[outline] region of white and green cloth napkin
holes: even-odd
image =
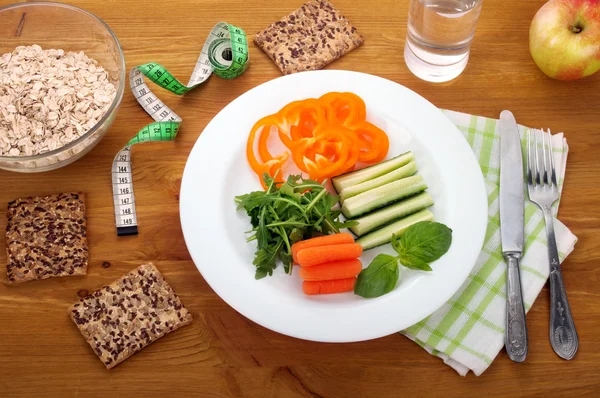
[[[506,295],[506,265],[502,256],[500,236],[499,193],[500,142],[499,144],[498,120],[450,111],[443,111],[464,135],[479,161],[486,184],[488,199],[488,226],[482,251],[468,279],[449,301],[427,318],[401,332],[432,354],[437,356],[463,376],[471,370],[478,376],[485,371],[504,346]],[[528,311],[543,287],[549,275],[549,270],[545,226],[542,213],[530,200],[525,195],[525,244],[524,255],[521,261],[521,277],[526,311]],[[564,179],[568,148],[565,137],[561,133],[553,136],[554,162],[561,192]],[[555,219],[554,223],[561,262],[573,249],[577,239],[561,222]],[[524,156],[528,127],[519,126]],[[558,210],[558,202],[554,206],[555,218]]]

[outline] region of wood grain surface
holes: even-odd
[[[138,129],[150,121],[128,89],[113,128],[94,150],[78,162],[56,171],[28,175],[0,171],[0,205],[22,196],[77,190],[86,192],[89,221],[90,263],[88,276],[53,279],[17,285],[0,284],[0,396],[141,396],[288,397],[513,396],[598,396],[600,392],[600,205],[600,74],[575,82],[558,82],[544,76],[533,63],[528,50],[528,24],[544,0],[485,0],[466,71],[453,82],[433,85],[413,77],[402,60],[409,0],[333,0],[364,36],[366,44],[328,67],[375,74],[407,86],[440,107],[492,117],[509,107],[521,124],[565,132],[570,151],[560,218],[579,238],[576,248],[563,265],[564,276],[580,338],[580,349],[574,360],[566,363],[554,354],[548,340],[549,294],[546,286],[528,315],[531,350],[525,364],[514,364],[503,351],[480,378],[471,374],[464,378],[400,334],[356,344],[322,344],[296,340],[268,330],[239,315],[211,290],[190,259],[179,224],[178,201],[182,172],[189,152],[206,124],[230,101],[255,86],[280,76],[277,67],[251,43],[251,66],[245,74],[232,82],[214,77],[202,87],[180,98],[158,92],[186,121],[174,143],[136,146],[134,157],[134,181],[141,235],[116,238],[109,170],[114,155]],[[217,21],[226,21],[241,27],[252,35],[302,4],[302,0],[270,1],[188,0],[152,1],[79,0],[69,2],[100,16],[116,33],[124,49],[128,68],[150,61],[159,62],[186,82],[207,34]],[[102,287],[148,259],[154,261],[194,316],[196,321],[151,345],[111,371],[107,371],[67,316],[67,307],[78,299],[77,291]],[[0,264],[6,264],[3,240],[0,249]],[[0,218],[0,231],[5,227],[5,217]]]

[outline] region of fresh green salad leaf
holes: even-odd
[[[355,286],[354,293],[366,298],[379,297],[392,291],[396,285],[399,277],[399,264],[411,269],[425,271],[433,271],[429,264],[438,259],[448,251],[452,241],[452,230],[445,225],[437,222],[424,221],[411,225],[401,236],[393,235],[392,240],[392,247],[399,254],[395,256],[383,254],[378,255],[367,267],[360,272]]]
[[[378,297],[392,291],[395,287],[399,277],[399,268],[397,264],[398,260],[395,256],[384,254],[378,254],[367,268],[360,272],[358,276],[354,291],[357,295],[368,298]]]
[[[416,223],[405,231],[400,238],[400,242],[395,244],[394,249],[401,255],[401,263],[403,256],[408,258],[415,257],[427,263],[435,261],[448,251],[452,240],[452,230],[445,225],[440,223],[429,221]]]
[[[416,270],[427,271],[433,271],[429,264],[418,257],[411,255],[402,255],[397,257],[402,265],[407,268]]]
[[[293,263],[291,249],[292,243],[311,237],[314,232],[327,234],[332,233],[338,233],[340,229],[355,225],[357,222],[340,222],[340,211],[331,209],[337,202],[337,197],[332,195],[318,182],[293,175],[288,177],[287,181],[283,183],[277,183],[266,173],[262,179],[267,187],[267,191],[257,191],[235,197],[235,202],[238,210],[244,209],[250,218],[252,229],[247,241],[257,241],[257,249],[253,263],[256,267],[255,279],[261,279],[272,274],[277,265],[277,259],[282,262],[287,273],[291,273]]]

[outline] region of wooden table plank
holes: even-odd
[[[134,152],[134,176],[141,234],[136,237],[115,237],[108,167],[115,153],[149,119],[127,89],[118,117],[109,133],[91,153],[73,165],[49,173],[25,175],[0,171],[0,205],[18,197],[72,190],[85,190],[88,203],[91,263],[88,276],[48,280],[15,286],[0,284],[0,391],[2,396],[99,396],[108,394],[148,396],[351,397],[526,395],[549,395],[592,396],[600,392],[600,296],[599,292],[600,222],[597,199],[600,194],[600,172],[597,150],[600,146],[600,74],[576,82],[558,82],[543,76],[531,59],[527,45],[529,22],[544,0],[485,0],[467,70],[450,83],[432,84],[418,80],[405,68],[403,56],[408,0],[337,0],[333,1],[365,37],[366,44],[328,67],[376,74],[409,87],[440,107],[496,118],[502,109],[511,108],[520,123],[565,132],[570,148],[568,169],[559,218],[580,238],[576,248],[564,264],[564,275],[580,338],[580,349],[574,361],[564,362],[552,352],[548,339],[549,307],[548,291],[545,287],[528,316],[531,347],[526,363],[516,365],[502,352],[481,377],[462,377],[400,334],[354,344],[321,344],[293,339],[262,328],[235,312],[212,291],[196,270],[185,247],[179,223],[178,204],[181,176],[188,154],[203,128],[225,105],[254,86],[280,76],[278,69],[260,50],[251,44],[251,65],[246,74],[232,82],[213,78],[203,87],[180,98],[159,93],[185,120],[175,143],[139,146]],[[71,2],[103,18],[116,33],[124,49],[128,68],[149,61],[160,62],[184,81],[190,74],[201,46],[213,24],[222,20],[238,25],[251,35],[302,4],[302,0],[238,2],[227,0],[131,2],[80,0]],[[147,260],[154,261],[194,316],[196,321],[159,341],[110,371],[106,371],[65,313],[81,289],[95,290]],[[7,260],[1,243],[0,264]],[[7,220],[1,218],[0,231]]]

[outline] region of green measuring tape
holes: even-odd
[[[131,170],[131,146],[139,143],[157,141],[170,141],[174,139],[183,120],[154,94],[145,83],[144,76],[161,87],[178,95],[183,95],[206,81],[212,73],[221,78],[230,79],[240,76],[247,68],[249,60],[248,46],[245,32],[239,28],[221,21],[212,30],[204,45],[188,84],[184,85],[161,65],[156,63],[147,63],[133,68],[130,72],[130,86],[138,102],[155,121],[141,129],[114,158],[112,166],[112,184],[117,234],[121,236],[138,234],[138,228]]]

